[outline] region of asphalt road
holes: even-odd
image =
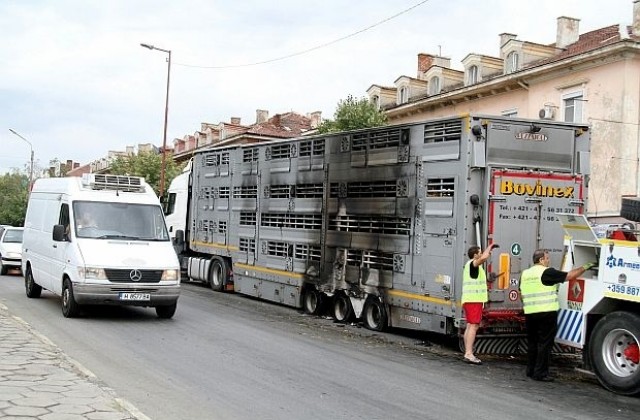
[[[374,333],[358,326],[336,324],[331,319],[306,316],[296,310],[233,294],[216,293],[198,284],[184,284],[176,316],[170,320],[159,320],[151,308],[87,307],[80,319],[66,319],[62,316],[59,298],[45,291],[40,299],[26,299],[21,275],[0,276],[0,299],[12,313],[23,319],[95,374],[116,392],[154,420],[199,419],[471,419],[637,419],[640,412],[640,398],[621,397],[606,391],[593,381],[576,377],[566,358],[554,359],[554,367],[560,378],[555,383],[541,383],[525,379],[523,358],[485,357],[482,367],[463,364],[456,350],[437,337],[403,333]]]

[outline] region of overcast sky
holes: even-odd
[[[255,123],[256,109],[267,109],[270,115],[291,111],[303,114],[320,110],[324,118],[332,118],[337,102],[351,94],[361,98],[372,84],[391,86],[400,75],[417,76],[417,53],[441,54],[452,59],[452,67],[462,70],[461,60],[470,52],[494,56],[499,55],[499,33],[517,33],[518,39],[546,44],[555,42],[557,16],[579,17],[581,33],[618,23],[631,24],[633,0],[392,0],[179,0],[0,0],[0,174],[14,168],[24,169],[29,161],[29,145],[8,131],[11,127],[32,143],[37,166],[46,168],[52,158],[87,163],[106,155],[109,150],[124,150],[126,146],[144,143],[162,144],[167,70],[166,53],[141,48],[143,42],[172,51],[167,144],[199,129],[201,122],[216,123],[240,116],[243,124]],[[258,65],[248,65],[288,56],[292,57]]]

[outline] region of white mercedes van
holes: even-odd
[[[171,318],[175,313],[180,291],[180,275],[179,264],[168,234],[161,206],[153,189],[140,177],[94,174],[86,174],[81,177],[37,179],[29,197],[22,244],[22,264],[27,298],[39,298],[43,288],[62,297],[62,312],[65,317],[77,316],[82,304],[106,304],[154,307],[159,318]]]

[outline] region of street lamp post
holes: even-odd
[[[30,166],[29,179],[28,194],[30,194],[32,186],[33,180],[34,157],[34,153],[32,145],[30,141],[29,141],[13,129],[9,129],[10,132],[23,140],[30,145]]]
[[[149,44],[141,43],[140,45],[145,48],[152,50],[156,50],[167,53],[168,57],[167,62],[168,62],[167,77],[166,98],[165,105],[164,126],[164,130],[162,152],[161,168],[159,192],[160,198],[162,199],[164,192],[165,184],[166,162],[166,141],[167,133],[168,111],[170,78],[171,62],[171,50],[162,49]]]

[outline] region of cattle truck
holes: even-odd
[[[228,290],[305,310],[313,315],[325,308],[340,323],[360,317],[367,328],[380,331],[388,327],[435,332],[455,336],[465,327],[461,304],[462,274],[469,246],[497,243],[501,246],[488,262],[489,301],[485,306],[483,327],[476,343],[478,352],[507,353],[517,351],[522,336],[523,320],[518,285],[521,270],[529,266],[535,248],[550,248],[553,262],[561,263],[563,234],[556,220],[556,212],[582,214],[585,210],[589,169],[590,132],[587,126],[549,121],[475,115],[466,115],[412,123],[259,143],[213,148],[196,152],[184,173],[171,182],[166,210],[169,229],[188,279],[209,283],[214,290]]]

